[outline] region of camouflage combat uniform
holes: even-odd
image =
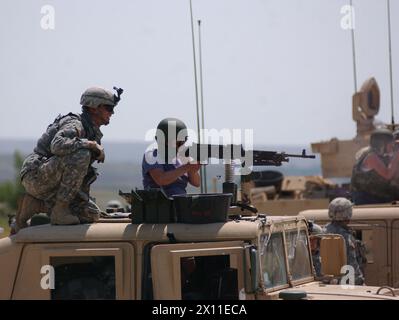
[[[360,285],[364,284],[364,276],[359,264],[359,258],[357,255],[357,247],[356,242],[359,241],[355,239],[350,228],[346,227],[337,221],[333,221],[325,226],[326,233],[339,234],[343,236],[345,240],[346,246],[347,260],[347,264],[353,267],[355,272],[355,284]]]
[[[320,251],[319,249],[314,252],[312,252],[312,258],[313,264],[315,271],[317,277],[321,277],[322,276],[321,269],[321,264]]]
[[[26,194],[18,201],[18,207],[16,215],[16,225],[18,230],[28,226],[28,220],[38,213],[51,213],[50,222],[55,225],[72,225],[81,223],[94,222],[98,220],[100,211],[96,204],[89,198],[90,185],[97,177],[96,169],[92,165],[93,161],[104,162],[105,154],[101,144],[102,132],[98,129],[102,125],[107,125],[111,116],[114,112],[114,108],[120,100],[123,89],[114,87],[118,95],[99,87],[92,87],[85,90],[81,97],[80,102],[83,112],[79,115],[71,113],[64,116],[58,116],[38,141],[33,153],[26,158],[21,169],[21,181],[26,190]],[[97,126],[93,124],[93,119],[97,119]]]
[[[317,247],[311,250],[313,264],[317,278],[322,276],[321,269],[320,245],[320,238],[317,237],[325,232],[324,231],[320,226],[316,224],[312,221],[309,221],[309,234],[312,238],[316,237],[317,239],[317,243],[318,243]],[[315,240],[310,240],[313,241]]]
[[[72,206],[78,207],[82,201],[87,203],[90,183],[94,181],[96,177],[96,169],[90,165],[96,160],[88,148],[88,140],[95,141],[101,145],[102,132],[92,124],[89,114],[84,112],[80,115],[76,115],[71,113],[65,116],[59,116],[47,129],[38,142],[33,153],[26,158],[23,164],[21,172],[21,177],[22,183],[28,193],[34,197],[46,201],[51,206],[58,200],[71,202]]]

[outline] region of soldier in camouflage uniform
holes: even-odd
[[[86,90],[81,96],[82,114],[76,114],[70,113],[66,115],[57,117],[38,141],[33,153],[26,158],[21,169],[21,181],[27,193],[20,204],[16,219],[18,229],[27,226],[26,222],[33,214],[41,212],[51,212],[51,223],[65,225],[84,223],[97,220],[99,211],[97,206],[89,199],[90,184],[95,180],[97,175],[96,170],[92,165],[94,161],[104,162],[105,155],[101,142],[102,134],[99,127],[108,124],[114,108],[120,100],[121,89],[117,89],[117,95],[105,89],[94,87]]]
[[[352,208],[353,204],[349,200],[345,198],[335,198],[329,205],[329,216],[332,220],[325,228],[326,233],[339,234],[343,236],[345,240],[346,245],[347,263],[354,268],[355,276],[355,285],[364,285],[364,276],[359,264],[359,258],[357,255],[357,241],[353,235],[351,228],[348,225],[352,216]]]
[[[314,269],[315,269],[316,277],[320,277],[322,276],[321,269],[320,248],[320,235],[324,233],[323,228],[311,221],[309,221],[309,229],[310,243],[312,258]]]

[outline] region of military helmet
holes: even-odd
[[[163,136],[165,139],[165,141],[169,141],[173,140],[178,141],[186,141],[188,136],[187,132],[187,128],[184,122],[176,118],[165,118],[158,124],[157,129],[156,138],[158,142],[164,141],[163,140]],[[161,140],[161,134],[163,135]]]
[[[377,150],[384,146],[388,143],[392,142],[394,139],[394,137],[392,133],[389,129],[377,129],[372,132],[372,133],[370,137],[370,145],[373,149],[377,149]]]
[[[340,198],[336,198],[330,202],[328,209],[328,215],[330,219],[337,221],[350,220],[352,216],[352,211],[353,203],[347,199],[342,197],[338,197]]]
[[[118,88],[114,87],[117,92],[117,96],[110,91],[99,87],[90,87],[81,95],[80,105],[92,108],[96,108],[100,105],[105,105],[116,106],[120,100],[120,96],[123,92],[123,89]]]
[[[116,212],[124,212],[124,208],[121,202],[117,200],[109,200],[106,206],[106,211],[107,213]]]
[[[108,208],[123,208],[123,206],[121,202],[117,200],[110,200],[109,202],[108,200],[107,207]]]

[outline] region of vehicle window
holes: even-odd
[[[230,267],[230,255],[218,255],[216,256],[200,256],[184,257],[180,258],[181,276],[181,295],[183,300],[201,300],[205,299],[216,300],[238,300],[238,280],[237,269]]]
[[[50,264],[54,267],[55,275],[55,287],[51,292],[51,299],[74,299],[78,300],[93,299],[115,299],[116,295],[115,280],[115,257],[111,256],[81,256],[77,257],[50,257]]]
[[[287,280],[287,273],[285,259],[283,236],[282,233],[274,233],[268,239],[268,236],[264,236],[262,240],[263,246],[261,253],[261,257],[263,280],[265,285],[267,289],[274,287],[280,286],[288,283]]]
[[[312,274],[310,262],[309,249],[306,231],[302,229],[299,233],[297,230],[293,230],[286,233],[287,251],[289,268],[293,281],[297,280],[312,276]]]

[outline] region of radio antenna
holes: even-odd
[[[202,56],[201,35],[201,20],[198,20],[199,48],[199,56],[200,76],[200,86],[201,106],[201,121],[202,137],[202,141],[205,142],[204,131],[205,126],[204,121],[204,111],[203,90],[203,78],[202,73],[203,75],[202,68]],[[207,193],[207,179],[206,166],[203,167],[203,171],[204,175],[203,178],[205,193]]]
[[[390,0],[387,0],[387,5],[388,25],[388,33],[389,53],[389,58],[390,78],[390,87],[391,107],[391,118],[392,130],[395,130],[394,109],[393,85],[392,62],[392,54],[391,27],[391,17],[390,4]]]
[[[193,51],[194,73],[195,90],[196,100],[196,107],[197,125],[197,129],[198,141],[200,145],[202,141],[200,133],[200,126],[199,105],[198,87],[197,78],[197,72],[196,53],[195,48],[194,27],[193,15],[192,4],[192,0],[190,0],[190,7],[191,25],[192,41]],[[201,182],[201,193],[204,193],[204,186],[202,182],[203,181],[204,173],[204,168],[202,165],[200,170]]]
[[[353,65],[353,70],[354,82],[355,94],[357,91],[357,74],[356,59],[355,40],[355,36],[354,32],[355,24],[354,26],[355,20],[355,16],[354,9],[353,5],[352,0],[350,0],[351,14],[351,37],[352,45]]]

